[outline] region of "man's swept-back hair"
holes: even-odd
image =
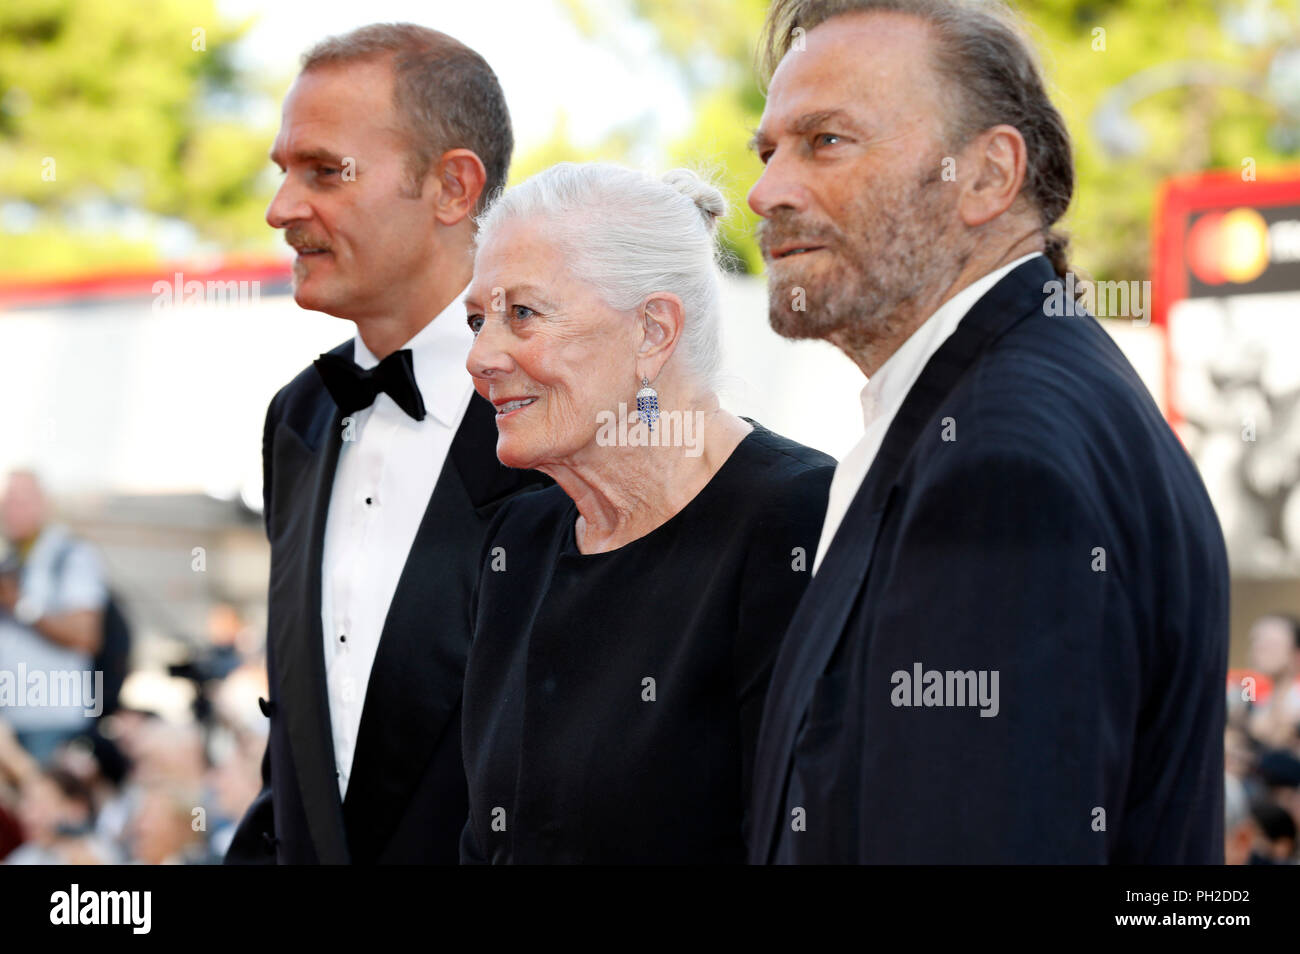
[[[450,149],[465,148],[477,154],[486,168],[486,183],[474,212],[482,211],[492,196],[504,187],[514,145],[511,124],[505,98],[495,73],[478,53],[444,33],[409,23],[377,23],[320,41],[303,55],[302,72],[317,68],[390,58],[394,75],[396,113],[409,141],[411,155],[406,169],[415,190],[436,159]]]
[[[1027,167],[1022,192],[1033,204],[1040,216],[1047,254],[1059,276],[1068,271],[1067,235],[1051,227],[1065,214],[1075,186],[1071,141],[1063,119],[1048,97],[1038,62],[1013,12],[996,0],[773,0],[759,48],[759,68],[763,79],[768,80],[785,54],[813,28],[833,18],[851,13],[894,12],[919,18],[929,26],[934,40],[933,69],[953,95],[945,126],[952,148],[960,148],[976,135],[998,124],[1015,126],[1026,143]]]

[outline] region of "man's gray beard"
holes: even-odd
[[[855,241],[848,251],[851,265],[840,259],[837,268],[811,286],[801,285],[795,275],[781,280],[769,279],[769,322],[774,331],[789,339],[829,339],[834,335],[839,345],[865,346],[890,337],[907,318],[898,312],[933,283],[938,270],[947,270],[949,263],[941,261],[947,244],[944,232],[951,212],[944,203],[945,197],[937,173],[913,185],[905,199],[894,198],[886,213],[873,216],[881,224],[869,248],[864,241]],[[796,288],[803,288],[803,310],[795,310]]]
[[[827,339],[838,333],[851,332],[855,338],[864,335],[873,339],[889,331],[889,316],[909,293],[891,293],[869,277],[863,269],[856,268],[851,276],[837,274],[819,282],[813,287],[799,286],[794,280],[777,282],[770,285],[769,322],[774,331],[789,339]],[[797,287],[804,288],[804,310],[795,310],[792,305]],[[854,285],[853,276],[859,280]]]

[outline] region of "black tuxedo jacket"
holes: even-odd
[[[496,509],[511,496],[549,481],[534,472],[508,470],[497,461],[494,413],[489,403],[475,394],[454,437],[389,608],[369,680],[346,799],[339,798],[325,676],[321,614],[321,568],[325,525],[341,441],[343,416],[310,366],[279,392],[269,405],[263,437],[265,520],[271,551],[267,644],[269,740],[263,763],[264,788],[241,822],[226,857],[226,863],[457,863],[459,838],[469,813],[460,742],[462,684],[470,635],[469,604],[486,526]],[[331,352],[351,358],[351,340]]]
[[[1228,573],[1221,530],[1196,470],[1123,355],[1092,316],[1049,317],[1045,291],[1056,275],[1040,256],[1016,268],[981,298],[932,357],[905,400],[787,630],[766,701],[753,786],[752,862],[975,863],[1221,863]]]

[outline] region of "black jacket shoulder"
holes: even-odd
[[[268,407],[268,426],[282,421],[300,434],[305,434],[310,427],[322,402],[330,400],[320,377],[313,365],[308,365],[274,395]],[[351,357],[354,338],[350,338],[329,351],[330,354]]]

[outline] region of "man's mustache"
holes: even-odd
[[[825,246],[836,243],[840,237],[839,231],[825,224],[814,224],[800,220],[793,212],[778,211],[758,223],[757,234],[761,254],[766,261],[772,261],[772,250],[793,244]]]
[[[300,228],[288,228],[285,232],[285,242],[296,249],[301,248],[308,248],[326,250],[330,250],[330,243],[324,239],[317,239],[304,229]]]

